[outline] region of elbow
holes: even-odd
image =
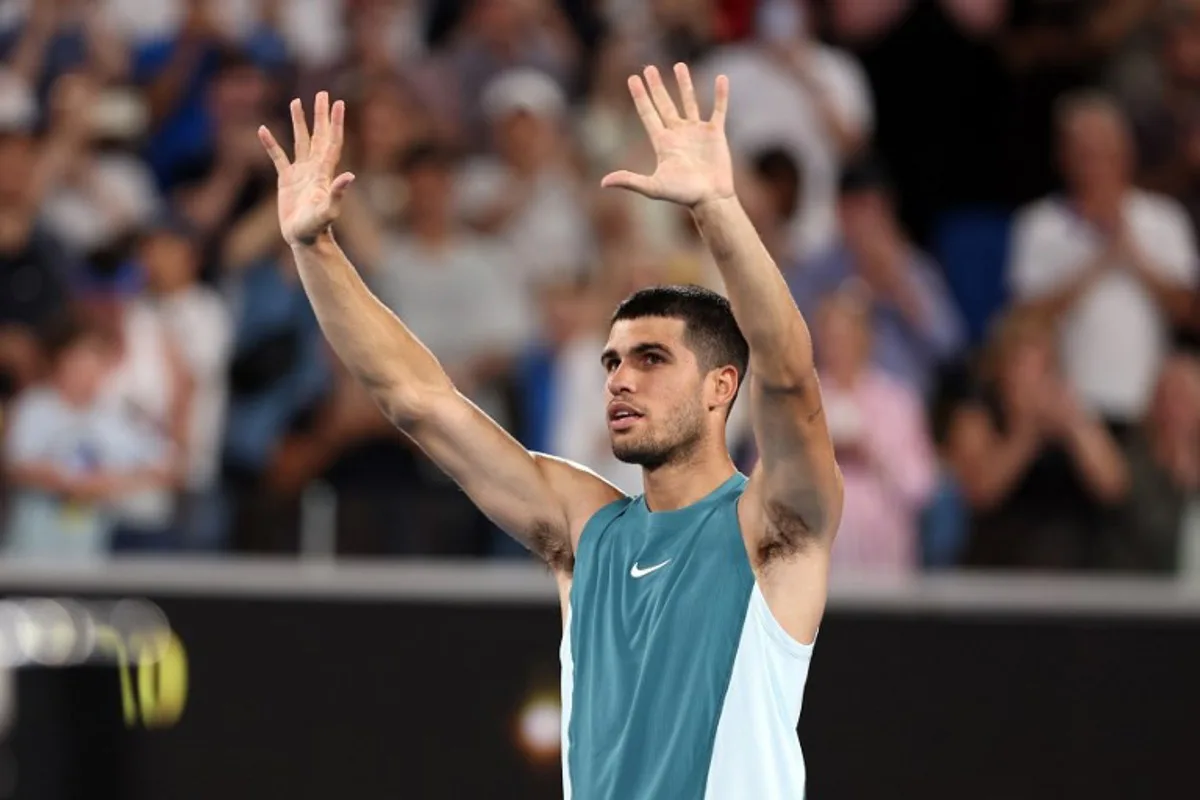
[[[370,381],[365,382],[384,415],[393,425],[406,432],[428,423],[439,408],[445,407],[445,399],[456,392],[452,384],[448,381],[443,385],[422,384],[418,385],[408,384],[400,386],[380,386]]]

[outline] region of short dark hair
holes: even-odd
[[[876,192],[891,196],[893,186],[891,177],[886,166],[878,156],[872,153],[864,153],[845,165],[839,177],[839,193],[844,196],[870,192]]]
[[[41,345],[47,359],[51,364],[57,364],[63,355],[82,342],[92,340],[107,347],[112,343],[107,333],[89,318],[76,310],[57,316],[41,330]]]
[[[731,365],[738,371],[739,387],[747,372],[749,361],[749,346],[738,325],[728,300],[719,294],[703,287],[692,285],[671,285],[644,288],[631,295],[618,306],[611,319],[611,323],[648,317],[679,319],[685,323],[685,335],[688,345],[696,355],[703,369],[708,370]]]
[[[423,140],[412,145],[400,155],[399,167],[401,174],[408,175],[421,168],[430,168],[442,171],[452,171],[458,163],[458,155],[453,148],[441,142],[434,140]]]

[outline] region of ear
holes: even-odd
[[[728,407],[736,396],[740,383],[737,369],[730,364],[713,370],[710,374],[711,387],[710,404],[710,410],[722,407]]]

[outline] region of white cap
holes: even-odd
[[[523,111],[540,117],[559,118],[566,106],[566,99],[561,88],[550,76],[536,69],[520,68],[502,73],[487,85],[482,96],[482,108],[489,121],[519,111]]]

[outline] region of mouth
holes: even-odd
[[[613,403],[608,406],[608,424],[611,431],[624,431],[631,428],[643,417],[642,413],[625,403]]]

